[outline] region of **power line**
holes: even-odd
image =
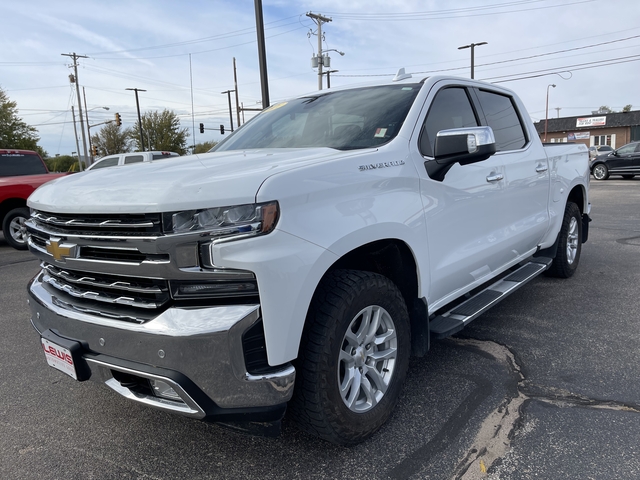
[[[475,65],[478,67],[483,67],[508,63],[535,58],[536,58],[564,53],[591,48],[614,43],[640,38],[640,35],[636,35],[619,39],[588,45],[566,49],[534,55],[493,62],[486,63]],[[453,68],[423,71],[411,72],[413,74],[429,74],[454,71],[466,69],[468,67],[451,67]],[[376,77],[393,76],[393,73],[387,73],[385,74],[346,74],[334,75],[341,77]]]
[[[218,48],[194,52],[166,55],[146,57],[123,58],[121,57],[104,57],[94,60],[108,60],[131,61],[156,59],[177,57],[189,55],[189,53],[194,55],[213,52],[246,45],[255,44],[256,40],[250,41]],[[268,38],[272,38],[286,34],[304,28],[310,28],[307,26],[303,26],[265,37]]]
[[[403,21],[426,20],[437,20],[451,18],[458,18],[497,15],[562,7],[585,3],[590,3],[597,0],[581,0],[573,2],[555,5],[551,5],[538,7],[486,13],[474,13],[478,10],[507,7],[541,2],[547,0],[530,0],[532,1],[514,2],[478,7],[471,7],[449,10],[444,10],[432,12],[398,13],[357,14],[357,13],[347,14],[336,12],[327,12],[336,18],[343,19],[373,21]]]
[[[503,80],[494,81],[491,83],[501,83],[538,77],[567,72],[576,71],[613,65],[640,61],[640,55],[636,56],[628,57],[622,57],[618,59],[605,60],[600,62],[592,62],[584,64],[578,64],[582,67],[572,66],[553,68],[531,72],[527,72],[499,77],[491,77],[483,80],[485,81],[503,78],[511,76],[526,75],[522,77],[514,78]],[[530,74],[536,74],[534,75],[529,75]]]
[[[131,49],[99,52],[88,53],[88,55],[94,56],[98,56],[106,54],[121,53],[128,53],[142,51],[176,47],[179,46],[189,45],[238,36],[252,34],[256,31],[255,27],[244,28],[239,30],[202,38],[153,46],[143,47]],[[301,15],[293,15],[279,20],[266,23],[266,25],[269,25],[300,16]],[[269,27],[269,29],[281,28],[290,25],[298,23],[298,21],[281,25]]]

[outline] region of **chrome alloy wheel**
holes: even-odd
[[[367,412],[378,404],[385,394],[393,376],[397,357],[397,338],[395,326],[392,318],[384,308],[375,305],[367,307],[359,312],[350,323],[345,333],[342,343],[338,365],[338,380],[340,394],[345,405],[352,411],[358,413]]]
[[[607,174],[607,170],[605,166],[601,164],[596,166],[593,170],[593,175],[595,179],[599,180],[603,180],[605,179]]]
[[[578,222],[575,217],[571,217],[570,221],[567,235],[566,252],[567,262],[569,265],[573,264],[576,258],[578,250],[579,235]]]
[[[9,228],[9,232],[14,241],[20,244],[26,244],[26,236],[27,232],[25,223],[27,219],[21,216],[17,216],[10,221]]]

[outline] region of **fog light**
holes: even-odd
[[[164,398],[177,401],[182,401],[182,399],[170,385],[165,382],[161,380],[154,379],[150,379],[150,383],[153,390],[154,395]]]

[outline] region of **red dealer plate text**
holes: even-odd
[[[73,359],[70,350],[67,349],[44,338],[41,338],[41,340],[47,363],[52,367],[59,370],[77,380],[77,376]]]

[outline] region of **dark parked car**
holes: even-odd
[[[631,179],[636,175],[640,175],[640,142],[633,142],[619,148],[608,154],[599,155],[594,159],[590,163],[591,172],[596,180],[604,180],[608,179],[610,175],[620,175],[625,179]]]
[[[614,150],[611,146],[607,145],[600,145],[598,146],[593,146],[589,147],[589,156],[591,160],[599,155],[608,154],[614,151]]]

